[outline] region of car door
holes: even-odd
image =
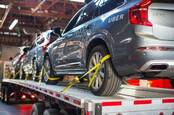
[[[64,31],[62,35],[63,36],[59,38],[53,43],[52,43],[50,47],[52,47],[51,56],[51,60],[53,61],[52,65],[53,63],[54,68],[58,71],[67,69],[69,66],[67,61],[69,61],[70,63],[70,61],[67,57],[67,56],[69,57],[70,55],[72,56],[74,56],[70,54],[68,55],[67,53],[67,49],[65,52],[65,46],[68,45],[70,50],[70,47],[72,47],[72,44],[76,41],[74,41],[71,43],[67,43],[67,41],[68,41],[74,37],[76,33],[74,33],[72,29],[73,29],[79,16],[81,11],[79,11],[71,20]]]
[[[86,38],[86,34],[89,28],[90,31],[91,27],[90,29],[91,26],[87,26],[89,25],[87,22],[91,21],[93,18],[95,11],[95,7],[94,2],[91,2],[82,9],[80,14],[73,29],[64,36],[67,37],[66,42],[66,44],[64,48],[64,53],[65,57],[64,59],[66,63],[66,68],[70,69],[81,70],[83,71],[85,65],[84,60],[84,56],[85,42],[84,38]]]
[[[63,37],[59,37],[58,39],[49,45],[48,50],[50,58],[51,63],[54,70],[59,71],[60,69],[59,70],[58,65],[62,65],[64,63],[63,60],[63,55],[64,57],[63,53],[63,49],[65,45],[64,38]]]
[[[35,55],[35,51],[36,45],[35,40],[32,44],[32,46],[31,46],[29,51],[28,51],[24,62],[24,66],[27,65],[32,66],[31,63],[32,65],[32,60]]]
[[[36,61],[38,65],[39,68],[41,68],[43,60],[44,55],[43,52],[44,54],[43,50],[44,44],[48,43],[47,42],[47,41],[46,37],[48,36],[45,36],[41,35],[40,38],[35,42],[37,42],[37,46],[35,50],[36,57]]]

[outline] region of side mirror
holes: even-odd
[[[61,36],[61,28],[59,27],[54,27],[56,28],[52,28],[53,31],[53,35],[54,34]]]
[[[9,61],[12,61],[14,59],[11,57],[10,56]]]
[[[24,53],[27,53],[30,49],[30,47],[25,47],[23,50]]]

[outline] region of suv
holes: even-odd
[[[23,79],[23,76],[21,74],[21,70],[22,72],[21,67],[22,63],[29,49],[29,47],[27,46],[22,46],[24,47],[19,47],[19,51],[14,58],[10,58],[10,59],[12,63],[13,73],[11,74],[15,75],[15,78],[18,79]]]
[[[30,46],[30,50],[27,55],[27,56],[24,61],[23,65],[23,69],[29,74],[32,74],[32,79],[34,80],[38,80],[36,76],[38,76],[41,70],[43,64],[43,60],[47,47],[58,38],[60,33],[59,30],[61,29],[57,28],[55,28],[51,30],[47,30],[47,31],[40,34],[33,43],[31,47]]]
[[[123,78],[129,78],[133,77],[142,78],[147,78],[168,77],[172,77],[174,73],[174,24],[173,20],[174,16],[174,0],[93,0],[76,13],[64,30],[60,38],[50,45],[46,54],[44,64],[48,74],[51,76],[60,75],[79,75],[83,74],[88,70],[99,62],[99,60],[107,54],[111,54],[111,58],[104,63],[91,86],[91,91],[96,95],[108,96],[113,95],[119,90],[123,80]],[[49,79],[45,79],[45,83],[49,83]],[[88,77],[89,80],[92,73]]]

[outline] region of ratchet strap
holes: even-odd
[[[35,78],[38,78],[39,79],[39,83],[41,83],[43,75],[47,75],[45,76],[49,79],[48,80],[52,81],[59,80],[59,78],[57,77],[50,77],[46,71],[45,66],[44,68],[44,64],[41,69],[41,71],[38,76],[36,75],[35,74]]]
[[[59,77],[55,77],[49,76],[47,72],[46,71],[45,67],[43,65],[43,71],[46,76],[47,76],[48,80],[53,81],[61,79]]]
[[[88,87],[91,87],[92,84],[97,75],[100,70],[101,66],[104,62],[110,58],[110,55],[109,54],[100,59],[99,63],[98,63],[93,67],[86,72],[83,76],[79,77],[78,76],[74,78],[75,79],[68,83],[68,85],[60,92],[64,92],[64,93],[68,91],[68,89],[72,87],[74,85],[79,82],[80,79],[82,79],[92,72],[95,71],[91,78],[89,80]]]
[[[18,76],[16,75],[19,74],[20,70],[13,75],[13,79],[14,79]]]
[[[20,73],[22,65],[20,65],[20,69],[18,70],[19,71],[13,74],[13,79],[16,79],[18,73],[19,74]]]

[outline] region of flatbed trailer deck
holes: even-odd
[[[123,85],[120,90],[116,95],[108,97],[95,96],[88,90],[81,89],[73,87],[69,89],[66,93],[61,92],[64,88],[64,86],[52,85],[48,85],[44,83],[40,83],[28,80],[22,80],[4,79],[2,83],[2,86],[8,84],[21,87],[26,88],[30,90],[46,96],[53,99],[64,102],[68,104],[76,107],[80,109],[81,109],[81,114],[84,115],[148,115],[146,114],[153,115],[174,115],[174,90],[172,89],[147,88],[143,87],[131,86]]]

